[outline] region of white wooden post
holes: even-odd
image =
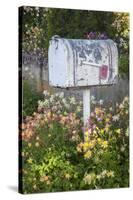
[[[90,89],[88,88],[89,89],[84,89],[83,92],[83,115],[84,127],[86,125],[87,121],[87,120],[90,116]]]

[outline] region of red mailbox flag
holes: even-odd
[[[108,66],[106,65],[102,65],[102,67],[100,67],[100,79],[106,79],[107,77],[108,70]]]

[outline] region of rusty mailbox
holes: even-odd
[[[49,55],[48,53],[49,59],[49,81],[50,85],[58,87],[66,88],[73,87],[81,87],[103,85],[108,85],[113,84],[117,82],[118,66],[118,54],[116,45],[113,41],[109,39],[105,40],[98,40],[76,39],[69,39],[61,38],[58,36],[53,36],[50,41],[49,48]]]

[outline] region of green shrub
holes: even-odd
[[[43,97],[41,93],[37,92],[36,88],[35,88],[34,84],[30,83],[29,80],[23,80],[22,87],[22,91],[23,91],[22,93],[23,97],[22,102],[23,100],[22,106],[23,104],[22,109],[22,111],[23,117],[32,115],[34,111],[35,112],[37,110],[38,104],[38,100],[42,99],[42,97]]]

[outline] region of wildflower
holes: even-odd
[[[97,115],[99,115],[100,114],[100,110],[97,106],[95,109],[96,116]]]
[[[94,112],[91,112],[90,116],[93,117],[95,116]]]
[[[126,96],[124,99],[124,102],[128,102],[129,100],[130,99]]]
[[[21,154],[23,158],[25,154],[25,153],[23,151]]]
[[[70,100],[70,104],[75,104],[76,102],[74,97],[71,97]]]
[[[48,96],[49,94],[50,93],[46,90],[44,90],[43,93],[44,96]]]
[[[51,185],[49,184],[51,183],[49,179],[47,182],[46,180],[46,184],[49,185]]]
[[[39,140],[40,139],[38,135],[36,138],[36,140]]]
[[[43,175],[40,179],[41,182],[47,182],[49,180],[49,176]]]
[[[114,171],[110,171],[108,172],[107,173],[107,177],[114,177]]]
[[[107,148],[108,146],[108,142],[107,141],[103,141],[101,146],[104,148]]]
[[[59,94],[59,98],[63,98],[64,96],[64,92],[60,92]]]
[[[111,107],[110,106],[109,111],[112,111],[114,109]]]
[[[125,134],[128,138],[129,134],[129,128],[128,127]]]
[[[119,120],[119,116],[118,115],[114,115],[112,118],[113,121],[118,121]]]
[[[84,151],[86,151],[88,149],[89,145],[88,141],[87,143],[86,141],[83,146]]]
[[[39,142],[36,142],[35,145],[37,147],[39,147]]]
[[[105,171],[102,171],[101,176],[103,178],[106,176],[107,172],[107,170],[103,170]]]
[[[123,152],[125,151],[125,147],[123,146],[121,146],[120,151]]]
[[[102,141],[101,137],[100,139],[99,137],[97,140],[100,145],[101,145]]]
[[[84,155],[84,156],[86,159],[90,159],[92,155],[92,153],[89,149]]]
[[[23,122],[21,126],[22,130],[26,129],[25,128],[25,124]]]
[[[101,129],[100,132],[103,136],[104,133],[104,129]]]
[[[26,161],[30,164],[32,164],[33,160],[34,159],[30,158]]]
[[[37,189],[37,187],[35,183],[33,186],[33,189]]]
[[[65,178],[69,180],[71,176],[69,176],[71,175],[67,173],[66,175],[65,173]]]
[[[84,178],[83,181],[84,179],[85,184],[91,185],[93,183],[94,185],[96,177],[95,173],[89,173],[91,174],[87,174]]]
[[[95,100],[95,96],[92,95],[91,97],[91,101]]]
[[[78,144],[76,149],[77,149],[78,152],[82,152],[83,143],[79,143],[81,144]]]
[[[116,133],[120,134],[121,130],[120,129],[116,129]]]
[[[28,147],[31,147],[33,145],[30,143],[28,143]]]
[[[104,100],[100,99],[99,104],[102,105],[103,105],[103,101]]]
[[[110,118],[106,118],[105,121],[106,123],[110,122]]]

